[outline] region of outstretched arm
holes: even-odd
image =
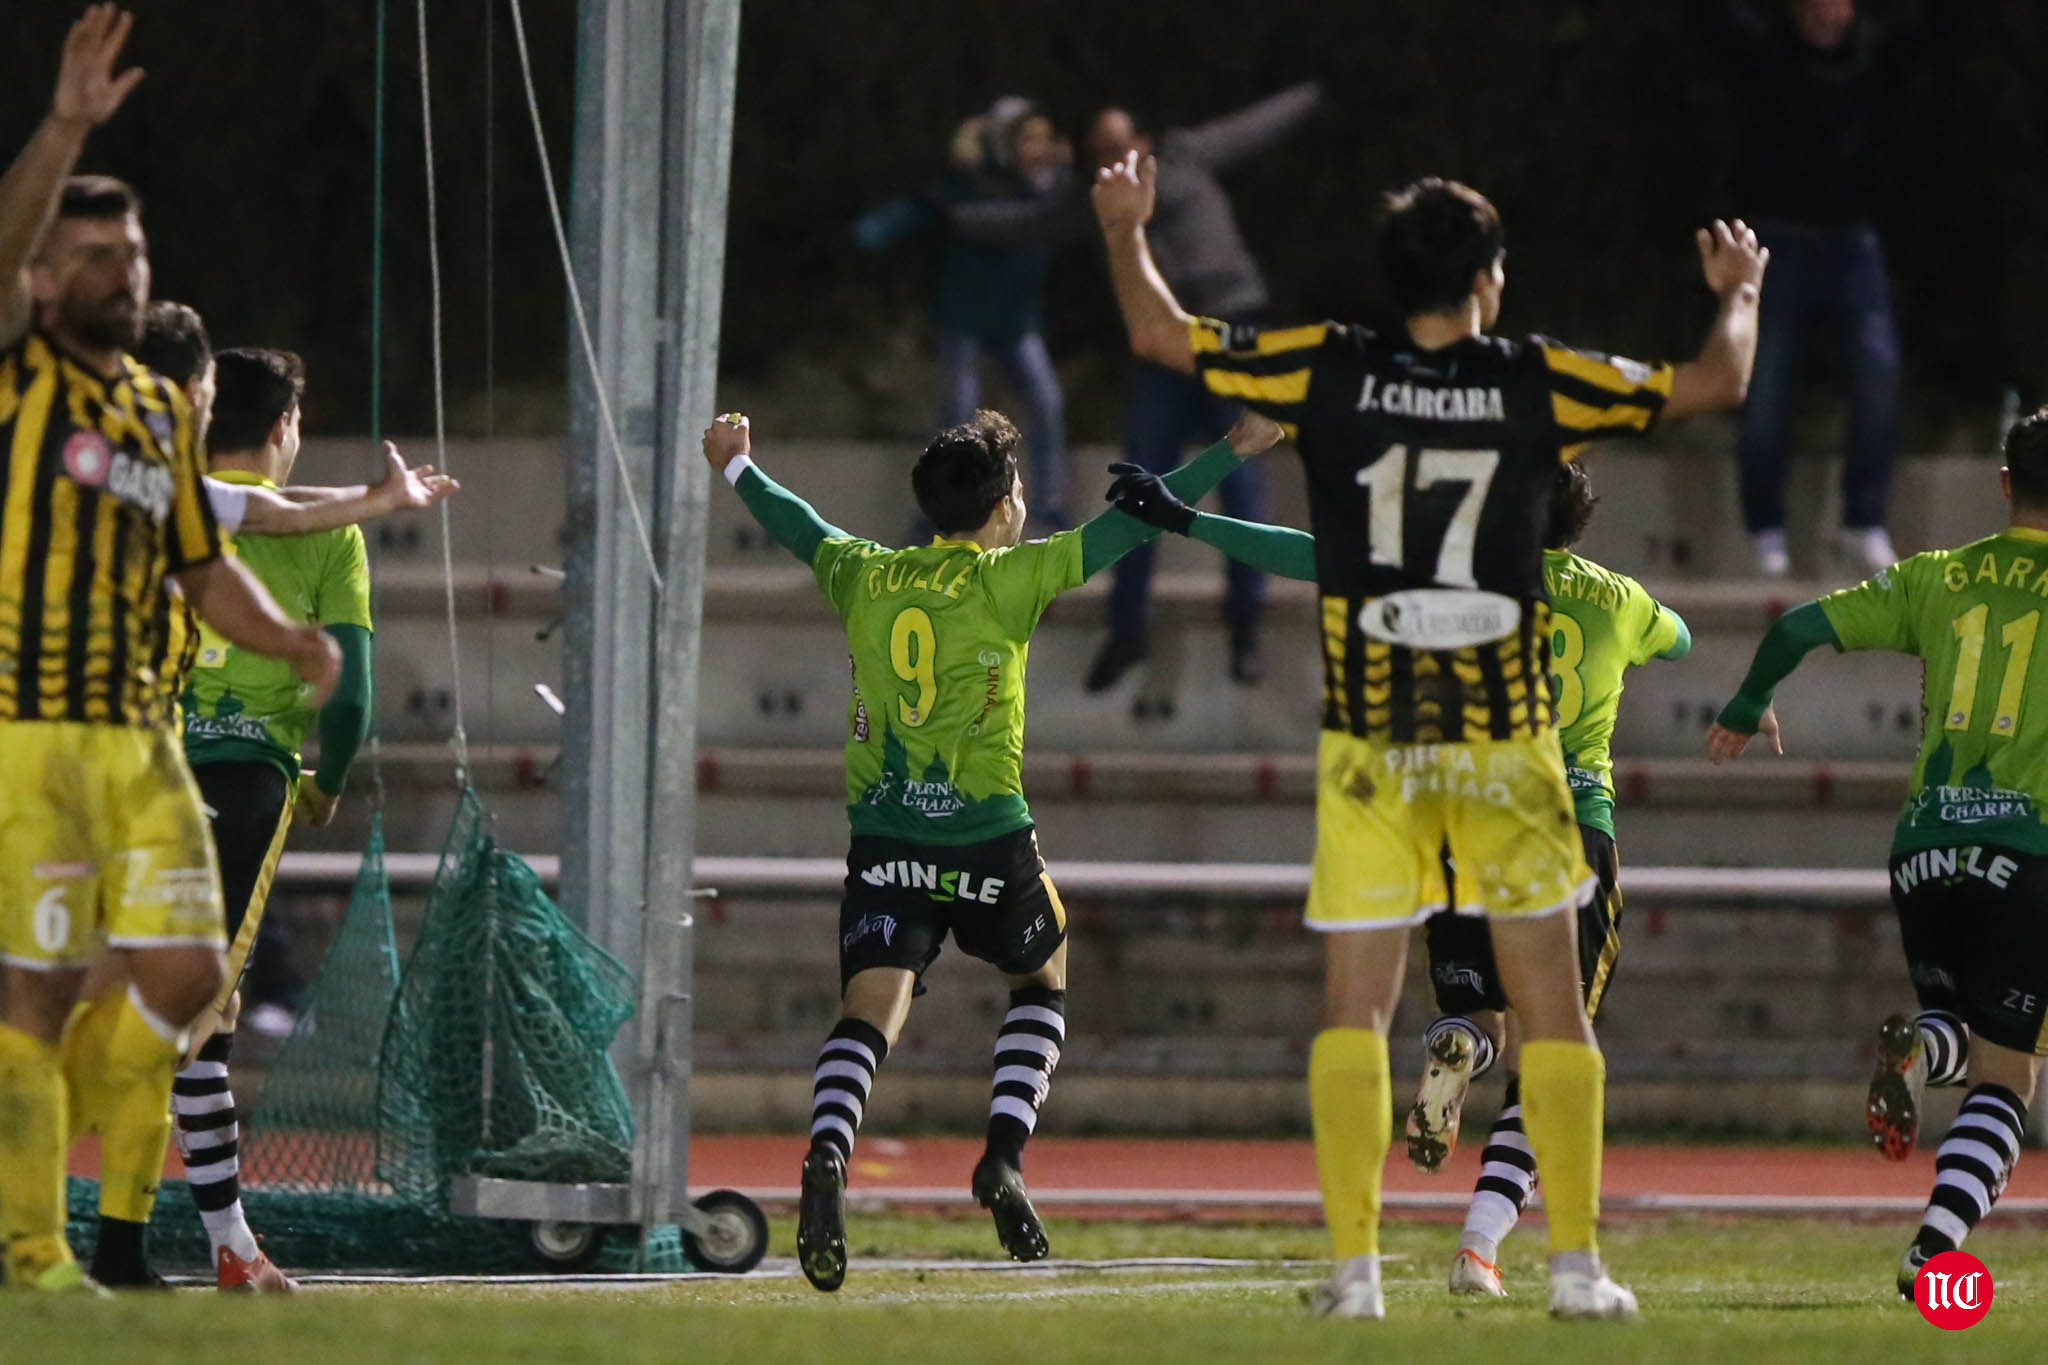
[[[459,492],[459,482],[428,467],[408,468],[394,443],[385,442],[386,477],[375,485],[288,487],[273,491],[259,486],[244,486],[246,501],[239,529],[242,533],[277,536],[304,535],[370,521],[397,511],[426,508]]]
[[[44,120],[0,180],[0,344],[10,344],[26,331],[31,321],[27,269],[56,210],[64,181],[73,169],[91,130],[113,115],[144,74],[136,67],[116,75],[114,68],[132,25],[132,16],[110,4],[94,4],[72,26],[65,41],[53,100]]]
[[[1179,305],[1152,258],[1145,230],[1155,203],[1157,159],[1132,153],[1117,165],[1100,170],[1092,195],[1095,212],[1105,241],[1114,288],[1135,356],[1183,373],[1195,373],[1196,365],[1189,328],[1192,317]]]
[[[1281,577],[1313,582],[1316,572],[1313,536],[1291,528],[1201,513],[1188,505],[1166,479],[1129,463],[1110,466],[1118,476],[1108,495],[1121,511],[1155,529],[1184,535],[1215,547],[1227,556]]]
[[[1789,676],[1810,651],[1824,645],[1840,647],[1838,634],[1819,602],[1809,602],[1784,614],[1773,624],[1759,645],[1746,678],[1734,698],[1723,709],[1707,736],[1707,753],[1714,762],[1721,763],[1740,756],[1752,736],[1761,732],[1769,738],[1775,753],[1784,753],[1778,725],[1771,703],[1776,686]]]
[[[750,456],[750,425],[746,416],[737,413],[720,416],[703,435],[703,452],[708,462],[730,481],[754,518],[776,542],[808,566],[814,561],[819,546],[828,539],[846,539],[847,533],[822,519],[806,501],[774,482],[752,463]]]
[[[1720,300],[1720,308],[1696,359],[1675,366],[1671,393],[1662,408],[1666,420],[1738,406],[1745,400],[1756,352],[1761,289],[1771,253],[1760,246],[1754,232],[1738,219],[1730,223],[1718,221],[1696,233],[1704,280]]]
[[[1168,135],[1173,155],[1200,161],[1217,171],[1263,152],[1283,140],[1314,115],[1325,99],[1320,81],[1301,82],[1231,114],[1190,128],[1172,130]]]
[[[1278,423],[1247,409],[1227,436],[1169,475],[1150,475],[1135,465],[1110,465],[1110,473],[1133,471],[1154,482],[1175,505],[1187,505],[1179,500],[1199,501],[1235,472],[1245,459],[1275,447],[1286,434]],[[1116,505],[1081,529],[1081,577],[1092,577],[1160,533],[1159,523],[1133,514],[1118,493],[1125,481],[1119,478],[1107,494]]]

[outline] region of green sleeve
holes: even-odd
[[[337,688],[319,712],[320,756],[314,779],[321,791],[338,796],[345,787],[349,767],[368,732],[372,698],[372,637],[369,630],[354,624],[332,624],[325,627],[340,647],[342,662]]]
[[[1159,531],[1113,508],[1081,526],[1083,578],[1090,577],[1157,536]],[[1243,463],[1224,439],[1204,451],[1194,459],[1163,476],[1165,484],[1177,497],[1192,505],[1208,494]]]
[[[1744,734],[1754,734],[1763,713],[1769,706],[1776,686],[1794,671],[1808,652],[1824,645],[1842,647],[1834,626],[1819,602],[1808,602],[1786,613],[1773,624],[1759,645],[1749,671],[1738,693],[1723,709],[1717,721],[1727,729]]]
[[[1289,527],[1244,521],[1206,513],[1197,513],[1189,537],[1215,547],[1228,557],[1280,577],[1308,581],[1316,579],[1315,540],[1311,534]]]
[[[1656,658],[1671,661],[1683,659],[1690,653],[1693,642],[1688,626],[1676,612],[1660,605],[1661,615],[1670,621],[1672,629],[1671,643],[1654,653]]]
[[[765,475],[758,466],[750,463],[734,486],[749,511],[774,540],[808,566],[812,563],[819,545],[829,539],[845,539],[847,534],[823,520],[809,504]]]

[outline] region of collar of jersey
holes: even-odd
[[[207,476],[223,483],[264,487],[275,491],[279,486],[266,476],[255,472],[237,469],[209,470]]]
[[[2010,538],[2036,542],[2048,542],[2048,530],[2019,526],[2009,526],[2004,535]]]
[[[970,539],[962,539],[950,538],[943,535],[935,535],[931,543],[933,547],[960,548],[969,548],[979,552],[982,547],[976,542]]]

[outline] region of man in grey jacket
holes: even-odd
[[[1148,122],[1125,107],[1106,107],[1090,123],[1084,145],[1093,166],[1112,166],[1133,150],[1158,156],[1157,206],[1148,231],[1155,260],[1176,297],[1195,314],[1234,323],[1261,322],[1270,304],[1265,280],[1244,239],[1219,175],[1276,145],[1314,114],[1325,98],[1318,82],[1298,84],[1225,117],[1156,134]],[[1136,368],[1125,440],[1125,459],[1154,473],[1173,468],[1193,433],[1230,427],[1235,406],[1206,392],[1192,377],[1141,361]],[[1085,678],[1089,691],[1106,691],[1148,654],[1148,598],[1154,560],[1149,544],[1118,562],[1111,592],[1110,633]],[[1093,219],[1084,194],[1059,203],[997,202],[958,206],[953,223],[963,235],[990,241],[1039,241],[1093,232]],[[1235,681],[1254,685],[1263,674],[1257,631],[1264,598],[1264,575],[1235,561],[1228,566],[1224,616],[1230,632],[1230,670]],[[1264,519],[1263,476],[1249,462],[1218,488],[1225,514],[1247,520]]]

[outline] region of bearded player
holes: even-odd
[[[1880,1027],[1880,1058],[1866,1108],[1872,1138],[1887,1157],[1903,1161],[1916,1145],[1921,1102],[1927,1085],[1971,1086],[1937,1154],[1935,1183],[1920,1227],[1897,1269],[1898,1292],[1910,1299],[1922,1263],[1959,1245],[1996,1202],[2018,1159],[2041,1058],[2048,1055],[2048,699],[2035,697],[2048,677],[2048,637],[2040,628],[2048,602],[2048,409],[2017,423],[2007,436],[2001,482],[2012,508],[2006,530],[1965,546],[1912,556],[1856,586],[1799,606],[1778,619],[1760,643],[1745,681],[1709,733],[1706,750],[1716,763],[1734,759],[1758,733],[1784,752],[1772,693],[1813,648],[1891,650],[1924,661],[1922,743],[1891,849],[1892,899],[1920,1013],[1892,1015]]]
[[[808,565],[845,626],[854,671],[846,754],[850,851],[840,921],[842,1016],[821,1049],[815,1077],[811,1145],[803,1166],[797,1249],[804,1274],[821,1291],[840,1287],[846,1267],[844,1208],[847,1167],[876,1075],[906,1021],[913,994],[949,932],[961,952],[994,965],[1010,985],[1010,1006],[997,1035],[986,1148],[970,1179],[974,1197],[993,1217],[1000,1243],[1015,1260],[1043,1260],[1050,1246],[1022,1179],[1021,1161],[1065,1042],[1067,916],[1040,854],[1021,779],[1025,673],[1029,639],[1051,601],[1154,537],[1155,531],[1115,510],[1044,540],[1025,542],[1026,503],[1015,457],[1020,433],[1004,416],[984,411],[935,437],[914,467],[911,482],[919,510],[941,532],[928,546],[892,550],[834,528],[752,464],[746,418],[723,417],[704,434],[704,451],[770,536]],[[1282,434],[1276,424],[1250,416],[1217,444],[1166,478],[1176,494],[1197,499]]]
[[[1524,1124],[1549,1185],[1551,1312],[1562,1317],[1617,1317],[1635,1312],[1634,1296],[1606,1275],[1596,1249],[1605,1070],[1580,995],[1575,912],[1599,887],[1581,847],[1547,684],[1554,622],[1543,584],[1542,544],[1554,469],[1591,439],[1644,432],[1657,420],[1738,404],[1754,358],[1756,314],[1766,256],[1743,225],[1718,223],[1697,236],[1704,276],[1722,305],[1697,360],[1659,367],[1574,350],[1546,340],[1490,337],[1505,281],[1500,216],[1482,194],[1452,182],[1425,179],[1387,196],[1377,246],[1406,324],[1389,334],[1333,322],[1273,330],[1226,325],[1188,316],[1163,281],[1146,242],[1157,167],[1133,157],[1102,172],[1093,194],[1133,351],[1298,429],[1315,538],[1325,672],[1315,860],[1306,918],[1326,944],[1326,1025],[1310,1049],[1310,1100],[1325,1211],[1338,1266],[1313,1303],[1331,1317],[1384,1317],[1377,1230],[1383,1165],[1392,1127],[1387,1035],[1403,981],[1409,926],[1450,904],[1440,857],[1447,841],[1460,876],[1459,910],[1485,914],[1503,986],[1521,1021]]]

